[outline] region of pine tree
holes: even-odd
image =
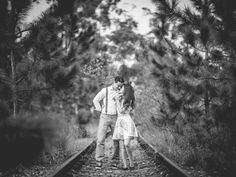
[[[0,67],[2,67],[1,82],[4,86],[2,92],[6,93],[10,92],[4,101],[10,101],[10,107],[13,105],[12,109],[15,115],[20,109],[28,109],[33,106],[31,103],[36,95],[52,95],[53,90],[61,90],[72,86],[72,80],[82,69],[85,62],[86,58],[82,57],[85,52],[89,49],[95,38],[96,26],[94,22],[88,21],[89,16],[96,19],[95,10],[102,0],[94,1],[91,3],[84,1],[76,1],[72,0],[68,2],[60,1],[54,2],[48,10],[42,14],[39,20],[23,26],[22,22],[33,4],[33,1],[26,1],[21,4],[15,1],[7,1],[1,1],[1,25],[0,29],[1,33],[1,63]],[[109,7],[117,2],[109,2],[105,10],[109,10]],[[16,18],[17,20],[14,25],[14,32],[8,33],[13,29],[12,24]],[[19,108],[18,103],[24,103]],[[14,39],[10,44],[9,39]],[[78,11],[78,7],[83,10]],[[10,11],[12,11],[13,15],[10,15]],[[11,105],[11,98],[13,100]]]
[[[10,85],[8,85],[11,89],[12,93],[13,113],[14,117],[16,115],[17,107],[17,85],[16,70],[15,72],[17,59],[16,56],[16,50],[18,46],[17,42],[16,41],[20,36],[22,33],[20,26],[23,20],[26,16],[27,12],[31,9],[32,5],[32,1],[28,0],[25,0],[21,2],[8,0],[1,1],[1,11],[0,22],[1,22],[0,26],[1,38],[0,36],[1,42],[1,67],[4,73],[8,76],[11,76],[8,78],[5,77]]]
[[[0,52],[1,56],[0,61],[0,113],[1,119],[9,118],[6,120],[1,120],[0,125],[0,129],[1,133],[0,138],[1,145],[0,150],[0,169],[14,167],[20,163],[25,163],[30,164],[42,151],[46,145],[51,145],[57,148],[58,143],[63,144],[58,137],[61,127],[56,127],[58,122],[51,117],[66,119],[65,123],[69,122],[74,111],[70,106],[76,103],[79,110],[77,115],[79,124],[86,123],[93,115],[89,112],[92,98],[99,87],[97,80],[101,76],[107,74],[102,71],[107,65],[106,47],[103,42],[103,38],[100,35],[95,20],[102,18],[104,24],[108,24],[106,17],[108,9],[117,1],[111,1],[103,7],[105,15],[98,17],[95,15],[95,11],[100,4],[101,0],[92,1],[82,0],[71,0],[67,1],[61,0],[47,0],[53,3],[50,8],[42,14],[39,20],[35,21],[28,25],[22,24],[22,21],[34,2],[40,2],[37,0],[28,1],[8,0],[0,0]],[[62,114],[56,114],[55,112],[61,113],[61,109],[66,112],[66,116]],[[11,119],[12,111],[17,119]],[[9,158],[10,154],[14,154],[13,158]]]
[[[161,110],[174,125],[180,121],[189,124],[201,126],[206,130],[210,131],[212,127],[220,127],[226,125],[230,128],[231,137],[227,140],[232,146],[231,152],[234,157],[233,150],[235,147],[232,142],[236,135],[233,127],[235,127],[235,95],[234,97],[235,89],[235,40],[234,35],[236,19],[233,14],[235,7],[232,1],[225,3],[220,1],[202,0],[191,0],[193,8],[178,9],[178,0],[153,0],[157,8],[157,12],[154,13],[153,25],[154,27],[153,31],[158,42],[149,44],[154,54],[152,61],[155,67],[153,75],[158,79],[164,98],[165,107]],[[177,39],[182,41],[177,45]]]

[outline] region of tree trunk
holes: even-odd
[[[206,88],[204,101],[205,107],[205,112],[207,118],[209,115],[209,105],[210,107],[209,94],[208,89]]]
[[[17,85],[16,80],[15,65],[14,52],[14,48],[15,32],[16,22],[14,16],[15,15],[12,8],[12,1],[10,0],[8,0],[7,10],[11,17],[12,26],[11,30],[12,34],[10,41],[11,39],[10,52],[10,57],[11,69],[12,85],[12,90],[13,94],[12,97],[13,111],[13,115],[14,119],[16,117],[17,109]]]
[[[12,95],[13,103],[13,115],[14,119],[16,117],[17,109],[17,89],[16,85],[15,70],[15,64],[13,50],[11,50],[10,58],[11,64],[12,80],[12,82],[13,86],[12,84],[13,97]]]
[[[209,94],[209,88],[208,90],[209,85],[209,81],[207,79],[205,82],[205,94],[204,98],[205,110],[206,118],[209,118],[209,109],[210,105]],[[205,46],[206,53],[205,54],[205,61],[207,61],[209,54],[207,46]]]

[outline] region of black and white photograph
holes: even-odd
[[[234,177],[236,172],[236,0],[230,0],[0,0],[0,177]]]

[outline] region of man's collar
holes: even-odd
[[[113,85],[112,85],[107,88],[113,91],[118,91],[114,89]]]

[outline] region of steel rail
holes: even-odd
[[[139,133],[139,137],[138,141],[141,146],[142,147],[146,145],[147,146],[153,151],[154,151],[155,155],[155,158],[161,160],[170,167],[171,167],[172,170],[176,172],[175,173],[176,177],[190,177],[185,170],[184,170],[177,165],[171,160],[162,153],[157,151],[157,150],[154,146],[147,142],[143,136]]]
[[[78,158],[82,158],[83,156],[84,155],[89,152],[93,152],[95,150],[96,144],[96,139],[95,139],[83,149],[77,153],[76,153],[62,164],[62,165],[57,168],[54,173],[49,176],[50,177],[65,177],[63,176],[64,172],[65,172],[75,163]]]
[[[157,151],[157,150],[154,146],[147,142],[143,136],[139,133],[139,135],[138,142],[143,149],[145,149],[145,150],[147,154],[150,150],[152,157],[154,153],[154,157],[156,160],[157,162],[157,159],[160,160],[171,169],[174,173],[175,177],[190,177],[185,170],[184,170],[177,165],[171,160],[168,158],[162,153]],[[96,146],[96,139],[95,139],[83,149],[80,151],[76,153],[62,164],[62,165],[57,168],[54,173],[47,177],[64,177],[65,173],[73,166],[78,159],[83,158],[83,156],[94,151]],[[111,133],[108,133],[107,136],[108,137]]]

